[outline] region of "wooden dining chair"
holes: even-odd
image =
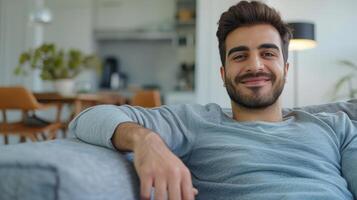
[[[139,91],[135,92],[130,102],[131,105],[135,106],[139,106],[148,108],[157,107],[162,105],[161,100],[160,92],[157,90],[137,90]]]
[[[49,139],[55,139],[57,132],[61,127],[60,119],[61,111],[61,104],[42,104],[38,102],[34,96],[30,91],[23,87],[13,86],[15,87],[0,87],[0,109],[2,113],[2,120],[0,124],[0,134],[4,135],[4,143],[8,145],[8,135],[18,135],[20,138],[20,142],[24,142],[28,138],[32,141],[39,141],[39,134],[44,140]],[[47,122],[32,124],[27,122],[30,116],[30,113],[34,113],[35,111],[44,109],[56,106],[57,110],[56,122]],[[8,121],[7,111],[11,111],[18,111],[22,113],[21,121],[11,122]]]

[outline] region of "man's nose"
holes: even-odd
[[[263,70],[264,67],[263,63],[260,58],[259,55],[251,55],[249,58],[246,68],[247,71],[253,71],[251,72],[259,71]]]

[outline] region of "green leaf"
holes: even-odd
[[[357,70],[357,65],[351,61],[347,60],[340,60],[339,63],[343,65],[351,68],[355,70]]]
[[[354,77],[354,74],[350,74],[346,75],[340,78],[335,85],[334,92],[335,97],[340,90],[341,90],[342,86]]]
[[[19,58],[19,64],[22,65],[26,63],[26,62],[30,60],[30,56],[28,52],[25,52],[21,54]]]
[[[350,98],[357,98],[357,89],[353,89],[350,93]]]
[[[17,75],[21,75],[23,72],[23,68],[22,70],[21,66],[17,66],[14,70],[14,74]]]
[[[34,49],[30,49],[21,53],[18,60],[18,66],[14,70],[15,75],[22,75],[26,74],[27,70],[40,69],[41,71],[41,78],[45,80],[54,80],[62,78],[72,78],[79,74],[83,69],[88,68],[94,66],[101,66],[100,60],[96,56],[92,55],[84,55],[80,50],[76,49],[71,49],[67,50],[63,49],[58,49],[54,43],[45,43]]]

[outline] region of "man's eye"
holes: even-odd
[[[274,55],[275,54],[268,52],[263,53],[263,56],[266,57],[273,57]]]
[[[234,56],[233,59],[236,60],[241,60],[245,58],[245,55],[236,55],[238,56]]]

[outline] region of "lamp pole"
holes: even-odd
[[[293,60],[294,76],[294,107],[298,107],[299,106],[298,97],[299,90],[298,89],[299,84],[298,81],[299,80],[298,77],[298,54],[297,50],[294,50],[293,53]]]
[[[293,52],[293,56],[294,80],[294,106],[296,107],[300,106],[299,103],[299,83],[298,56],[298,52],[296,51],[303,50],[313,48],[316,46],[315,36],[314,25],[313,23],[303,22],[291,22],[293,23],[289,23],[289,25],[292,31],[292,37],[290,41],[289,51],[290,50],[294,51]]]

